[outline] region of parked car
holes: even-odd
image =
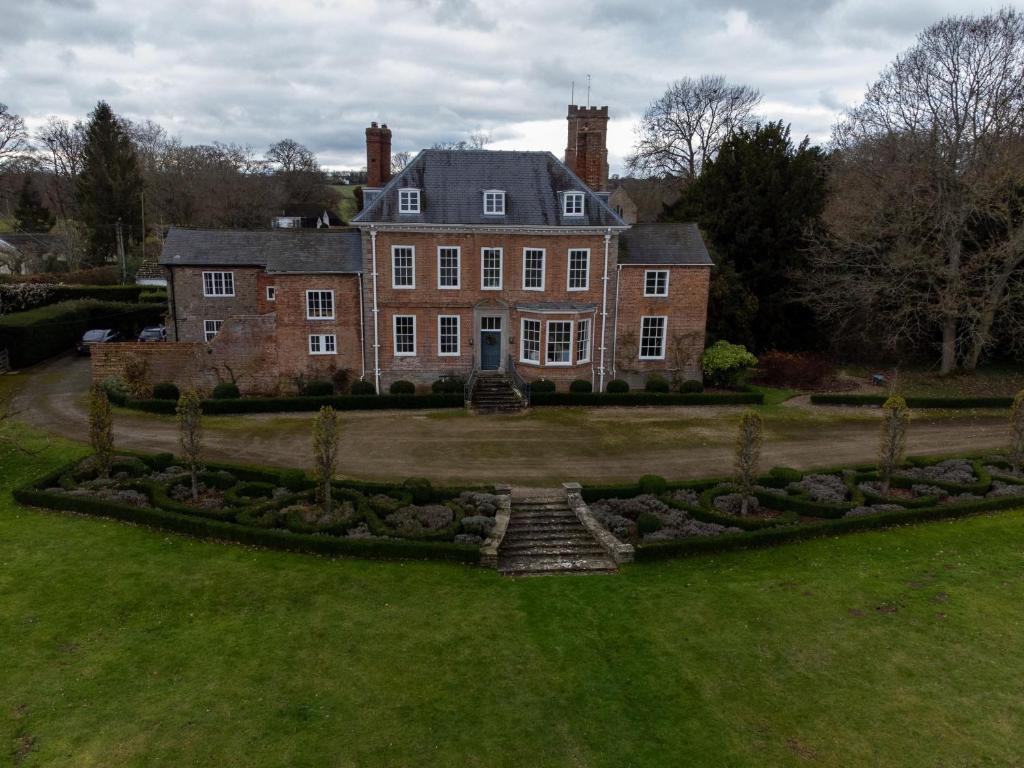
[[[123,340],[122,334],[112,329],[94,329],[86,332],[76,346],[78,354],[83,355],[89,355],[91,347],[96,344],[109,343]]]
[[[165,326],[152,326],[143,328],[138,337],[138,342],[167,342],[167,331]]]

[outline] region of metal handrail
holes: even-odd
[[[524,406],[528,407],[530,403],[530,384],[523,379],[516,368],[513,356],[510,353],[507,357],[506,369],[511,380],[513,388],[517,390],[522,398]]]
[[[478,373],[478,369],[475,365],[466,381],[464,395],[464,400],[467,405],[471,402],[472,398],[473,389],[475,385]]]

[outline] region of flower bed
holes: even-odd
[[[500,501],[493,494],[477,489],[435,487],[425,480],[411,479],[402,484],[335,482],[332,486],[332,509],[328,514],[315,498],[314,483],[301,472],[267,470],[208,464],[199,477],[199,501],[193,501],[190,475],[167,454],[152,456],[118,455],[108,477],[100,477],[92,457],[70,464],[14,492],[20,503],[122,519],[195,535],[324,554],[388,558],[438,559],[474,563],[479,561],[479,548],[493,526]]]
[[[814,536],[923,520],[945,518],[1024,505],[1024,474],[1014,471],[1003,457],[987,457],[979,459],[910,460],[895,474],[886,492],[874,469],[864,466],[805,473],[780,467],[759,478],[752,495],[747,500],[747,514],[741,514],[743,498],[738,488],[725,479],[656,484],[653,493],[651,479],[633,486],[584,486],[583,495],[596,519],[619,540],[636,546],[636,560],[676,556],[690,553],[779,543]]]

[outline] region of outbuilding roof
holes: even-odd
[[[620,234],[619,241],[618,262],[622,264],[651,265],[699,265],[714,266],[696,223],[675,223],[637,224]]]
[[[159,261],[160,265],[168,267],[185,266],[258,266],[274,273],[362,272],[361,233],[356,229],[336,230],[223,230],[193,229],[173,227],[167,234]]]
[[[562,162],[549,152],[494,151],[484,150],[424,150],[401,172],[391,179],[360,214],[353,219],[353,224],[385,223],[390,224],[576,227],[622,227],[626,224]],[[485,191],[503,191],[505,195],[505,212],[501,215],[484,214],[483,197]],[[580,216],[564,216],[562,200],[565,192],[580,192],[584,194],[584,214]],[[398,192],[403,189],[420,190],[420,211],[416,213],[400,213]]]

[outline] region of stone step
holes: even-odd
[[[574,542],[562,543],[553,542],[551,543],[501,545],[500,555],[509,557],[516,556],[537,555],[537,556],[560,555],[579,557],[607,557],[607,552],[598,545],[582,546]]]
[[[499,565],[499,572],[506,575],[539,575],[553,573],[613,573],[617,570],[614,562],[609,558],[568,557],[556,556],[525,556],[503,559]]]
[[[545,520],[510,520],[508,527],[509,532],[517,531],[544,531],[559,530],[580,531],[586,533],[586,529],[581,526],[577,520],[568,518],[554,518]]]
[[[513,553],[526,554],[534,550],[547,547],[570,548],[574,550],[590,552],[596,550],[600,554],[607,554],[590,539],[562,536],[552,536],[548,537],[527,537],[507,541],[503,541],[499,550],[500,554]]]

